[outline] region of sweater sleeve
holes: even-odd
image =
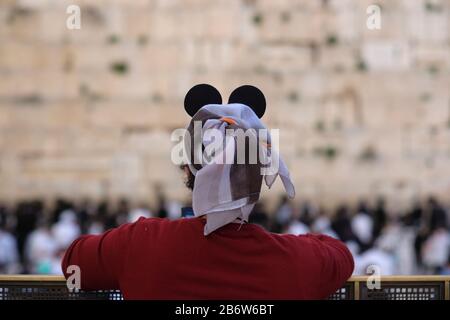
[[[127,252],[127,244],[130,239],[132,230],[136,223],[131,224],[126,224],[108,231],[100,235],[85,235],[75,240],[67,250],[62,261],[62,270],[66,279],[72,274],[67,272],[69,266],[74,265],[80,267],[80,281],[81,289],[86,290],[96,290],[119,289],[118,278],[122,271]]]
[[[313,249],[320,265],[320,272],[318,282],[318,295],[322,298],[327,298],[341,288],[352,274],[354,269],[354,261],[352,255],[346,245],[341,241],[325,235],[308,235],[312,241],[313,245]]]

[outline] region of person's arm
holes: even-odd
[[[119,289],[118,278],[122,271],[131,234],[136,223],[123,225],[117,228],[111,229],[100,235],[85,235],[75,240],[67,250],[62,261],[62,270],[66,279],[72,274],[67,272],[70,265],[75,265],[79,267],[81,275],[80,280],[81,289],[86,290],[96,290]]]
[[[346,245],[341,241],[325,235],[308,235],[308,236],[312,242],[314,252],[319,261],[320,269],[318,293],[323,298],[327,298],[337,290],[342,287],[352,274],[354,269],[354,261],[352,255]]]

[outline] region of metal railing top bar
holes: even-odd
[[[37,275],[33,274],[27,275],[16,275],[18,274],[10,275],[4,275],[0,274],[0,281],[4,282],[9,281],[15,282],[26,281],[33,281],[31,282],[37,281],[62,282],[66,282],[64,276],[60,275]]]
[[[392,282],[421,282],[428,281],[432,282],[441,281],[450,281],[450,276],[434,275],[394,275],[390,276],[381,276],[380,279],[381,281]],[[64,276],[60,275],[4,275],[0,274],[0,281],[4,282],[7,281],[39,281],[60,282],[65,282]],[[347,280],[349,282],[366,282],[371,276],[353,276]]]
[[[390,275],[388,276],[380,276],[381,281],[398,282],[412,282],[433,281],[431,282],[438,281],[450,281],[450,276],[438,275]],[[356,281],[360,282],[364,282],[368,280],[371,276],[353,276],[347,281],[352,282]]]

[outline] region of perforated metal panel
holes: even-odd
[[[353,283],[349,282],[347,282],[343,287],[337,290],[337,292],[330,296],[329,300],[353,300],[354,298],[354,287]]]
[[[86,292],[82,291],[74,292],[70,292],[63,281],[58,282],[52,281],[16,282],[4,283],[0,283],[0,300],[123,300],[123,297],[120,291],[94,291]],[[352,300],[354,295],[352,283],[348,283],[329,298],[332,300]]]
[[[445,299],[445,281],[440,282],[401,282],[397,283],[393,282],[382,282],[380,289],[369,290],[364,282],[360,287],[361,299],[370,300],[441,300]]]
[[[381,288],[372,290],[367,287],[367,277],[353,277],[340,289],[334,294],[330,296],[329,300],[352,300],[356,299],[373,300],[448,300],[450,295],[450,277],[428,276],[397,277],[393,276],[381,278]],[[0,300],[123,300],[122,292],[113,290],[84,292],[69,292],[63,277],[53,276],[0,276]]]
[[[120,291],[94,291],[86,292],[82,291],[74,292],[76,291],[71,292],[68,290],[64,281],[30,281],[26,282],[20,281],[21,282],[16,281],[7,283],[3,282],[0,282],[0,300],[123,300],[123,297]]]

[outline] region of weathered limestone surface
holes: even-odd
[[[281,148],[297,187],[299,199],[309,199],[331,204],[341,201],[384,195],[400,206],[412,197],[434,193],[450,199],[450,2],[445,0],[394,0],[376,1],[382,8],[382,30],[369,30],[366,26],[368,0],[188,0],[63,0],[0,0],[0,199],[11,200],[35,196],[106,197],[127,196],[135,200],[153,200],[155,184],[172,198],[185,199],[188,195],[180,182],[181,173],[170,160],[172,130],[185,126],[188,120],[182,109],[184,95],[191,86],[200,82],[211,83],[221,90],[224,100],[235,87],[248,82],[261,87],[268,101],[268,109],[264,119],[271,128],[281,128]],[[81,6],[81,30],[66,29],[67,8],[71,3]],[[274,197],[278,192],[265,193],[265,197]],[[281,192],[280,182],[273,189]]]

